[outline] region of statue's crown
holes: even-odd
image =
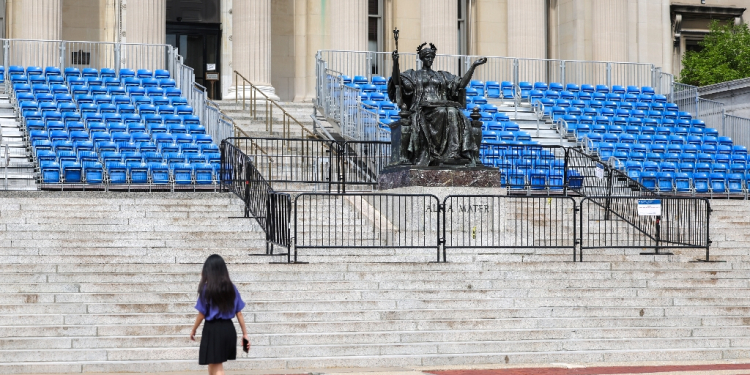
[[[417,50],[418,54],[421,54],[424,50],[426,53],[429,49],[430,50],[434,53],[436,53],[437,49],[433,43],[429,43],[430,48],[428,49],[424,49],[424,48],[427,44],[427,42],[425,42],[418,46]]]

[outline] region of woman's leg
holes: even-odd
[[[216,364],[209,364],[208,367],[209,375],[225,375],[225,373],[223,367],[223,363],[220,363]]]

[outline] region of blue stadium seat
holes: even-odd
[[[166,184],[170,183],[169,165],[165,163],[161,162],[149,162],[148,165],[150,177],[153,184]]]
[[[174,179],[175,184],[191,184],[193,181],[193,168],[191,164],[185,163],[172,163],[172,168]]]
[[[40,166],[42,177],[42,183],[53,184],[60,183],[60,164],[51,160],[50,162],[41,162]]]
[[[147,69],[138,69],[137,71],[137,75],[135,75],[139,78],[153,78],[153,73],[151,70]]]

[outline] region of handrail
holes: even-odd
[[[540,129],[540,120],[544,118],[545,112],[545,108],[543,103],[539,100],[532,102],[532,109],[535,115],[536,119],[536,137],[539,137]]]
[[[238,127],[236,123],[233,118],[226,114],[220,107],[217,103],[209,99],[206,99],[207,104],[212,107],[213,107],[219,111],[220,117],[222,117],[227,121],[232,124],[235,134],[241,133],[243,137],[251,138],[245,131]],[[251,150],[257,150],[264,154],[264,155],[268,155],[266,151],[261,147],[251,140],[251,146],[252,146]],[[235,146],[239,147],[237,144]]]
[[[568,131],[568,126],[569,126],[566,120],[562,118],[560,118],[556,120],[553,120],[553,126],[557,128],[558,133],[560,136],[560,146],[562,146],[565,139],[567,139]]]
[[[235,80],[235,104],[239,103],[239,85],[238,78],[242,78],[242,88],[243,92],[242,101],[243,111],[246,107],[246,98],[245,94],[246,84],[252,88],[251,95],[251,103],[248,105],[250,112],[254,119],[257,119],[257,107],[258,93],[265,98],[266,120],[266,132],[272,132],[273,120],[273,108],[274,106],[282,112],[282,137],[287,138],[291,138],[291,132],[290,125],[295,122],[299,127],[301,132],[305,133],[312,138],[317,138],[317,136],[286,111],[283,107],[264,93],[240,73],[234,70]]]

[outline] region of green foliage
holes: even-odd
[[[749,77],[750,77],[750,30],[746,24],[737,25],[721,23],[715,20],[711,23],[710,32],[700,44],[703,48],[701,52],[689,51],[684,55],[682,62],[684,67],[681,73],[680,82],[696,86],[702,86]]]

